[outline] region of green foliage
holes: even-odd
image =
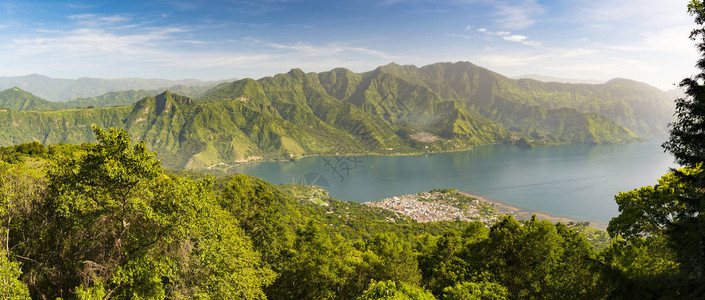
[[[687,208],[686,204],[678,201],[678,196],[693,192],[692,187],[685,182],[675,173],[668,173],[658,180],[658,184],[654,186],[646,186],[627,192],[621,192],[614,197],[619,207],[620,215],[609,222],[608,232],[613,236],[619,235],[627,239],[638,237],[657,238],[665,234],[668,228],[674,226],[674,222],[681,216],[686,213]],[[701,173],[700,169],[682,169],[678,172],[685,174],[692,174]]]
[[[703,118],[705,107],[704,95],[705,87],[701,82],[705,74],[705,63],[702,59],[698,61],[697,67],[701,70],[699,74],[692,78],[687,78],[681,81],[680,87],[684,89],[686,97],[676,99],[676,114],[677,120],[670,124],[670,138],[668,142],[664,143],[664,148],[673,154],[679,164],[690,167],[695,167],[697,164],[705,162],[705,142],[702,138],[701,128],[703,127]],[[698,0],[691,0],[688,6],[688,12],[695,17],[696,28],[691,31],[690,39],[696,42],[697,48],[701,55],[705,55],[705,7],[702,1]]]
[[[431,293],[419,287],[403,283],[399,284],[392,281],[381,281],[377,282],[373,281],[357,300],[361,300],[432,300],[436,299]]]
[[[425,283],[437,295],[442,295],[445,288],[450,287],[462,282],[493,282],[505,287],[510,298],[549,298],[566,299],[603,297],[605,292],[602,288],[602,281],[592,262],[595,257],[594,248],[583,237],[561,224],[555,225],[549,222],[533,219],[523,224],[510,217],[506,217],[490,228],[489,235],[479,227],[470,227],[462,234],[450,232],[437,240],[434,245],[423,247],[428,249],[419,260]]]
[[[4,161],[8,163],[15,163],[24,162],[27,157],[46,158],[46,157],[50,149],[41,143],[34,141],[30,143],[25,143],[17,145],[5,147],[0,147],[0,160]]]
[[[688,230],[684,225],[684,221],[696,219],[690,214],[694,213],[688,202],[681,200],[703,192],[686,179],[690,176],[700,176],[701,169],[684,168],[664,175],[655,186],[647,186],[627,192],[621,192],[615,196],[621,214],[610,221],[608,231],[611,235],[617,237],[601,254],[606,264],[617,274],[617,279],[625,282],[614,293],[626,295],[633,294],[638,291],[648,297],[654,297],[658,295],[688,295],[692,297],[704,293],[702,289],[688,287],[690,281],[701,282],[697,275],[697,260],[692,259],[698,255],[700,246],[698,242],[701,237],[698,230]]]
[[[231,213],[233,217],[239,221],[239,225],[250,238],[255,248],[260,250],[263,260],[274,265],[280,258],[281,252],[289,247],[291,237],[282,217],[281,208],[284,204],[284,199],[278,196],[275,190],[262,181],[245,175],[235,175],[229,179],[220,194],[219,201],[220,206]]]
[[[286,265],[273,285],[273,289],[270,294],[275,295],[276,298],[295,299],[330,299],[335,298],[337,293],[345,288],[346,278],[352,274],[354,270],[348,262],[356,253],[339,237],[333,240],[325,235],[315,223],[309,222],[306,226],[297,232],[293,246],[285,256]]]
[[[102,282],[97,280],[91,287],[87,288],[82,285],[75,289],[76,298],[80,300],[96,300],[103,299],[107,296],[107,292]]]
[[[28,289],[26,285],[20,279],[21,272],[19,263],[10,259],[9,254],[4,247],[0,247],[0,298],[5,299],[19,300],[20,299],[30,299]]]
[[[605,274],[611,284],[609,288],[611,297],[616,298],[686,298],[689,289],[684,289],[689,280],[680,275],[679,268],[674,251],[667,246],[666,241],[662,238],[646,238],[637,237],[627,240],[617,237],[600,254],[600,259],[606,266]]]
[[[7,149],[24,157],[12,164],[0,162],[0,215],[4,256],[0,258],[0,271],[20,297],[96,299],[100,298],[249,299],[503,299],[507,298],[586,299],[679,296],[697,297],[700,281],[681,272],[683,263],[665,219],[656,215],[672,212],[676,216],[683,214],[672,196],[700,192],[674,174],[666,176],[657,185],[617,195],[622,215],[611,222],[609,232],[619,236],[599,254],[576,228],[587,224],[554,224],[534,218],[523,223],[507,216],[488,229],[480,222],[418,222],[375,207],[332,199],[324,189],[290,184],[276,186],[245,174],[216,178],[204,175],[179,177],[165,172],[143,141],[134,145],[126,130],[93,128],[99,143],[76,146],[28,144]],[[159,105],[162,111],[177,110],[190,100],[167,94],[145,105]],[[446,196],[459,196],[455,190],[434,190]],[[683,169],[684,174],[696,174],[700,169]],[[459,204],[474,199],[458,197]]]
[[[379,234],[366,241],[364,250],[373,253],[378,260],[370,263],[373,274],[371,277],[379,281],[390,280],[396,282],[404,282],[415,285],[420,284],[421,276],[418,266],[416,255],[413,251],[410,243],[393,234],[385,233],[387,234]]]
[[[705,173],[701,172],[686,173],[677,171],[675,173],[685,185],[689,186],[689,191],[675,196],[678,205],[682,207],[667,230],[671,244],[678,254],[681,265],[690,275],[705,281],[705,194],[703,190],[705,186]],[[701,82],[705,75],[705,59],[701,58],[696,65],[701,72],[693,77],[682,80],[679,86],[685,90],[685,97],[676,99],[676,121],[670,124],[670,139],[662,146],[668,151],[672,153],[678,163],[685,167],[693,169],[700,169],[705,161],[705,146],[702,129],[704,125],[705,107],[705,85]],[[701,0],[691,0],[688,5],[688,12],[695,18],[696,28],[691,31],[690,38],[696,42],[696,47],[701,55],[705,57],[705,6]]]
[[[443,300],[496,300],[507,299],[509,295],[507,289],[499,284],[492,282],[482,281],[477,283],[473,282],[462,282],[450,287],[443,289]]]
[[[10,248],[26,260],[22,267],[30,280],[30,291],[34,297],[90,297],[147,298],[240,297],[249,299],[264,298],[262,288],[272,282],[274,275],[268,268],[261,266],[259,254],[253,252],[248,238],[244,236],[236,221],[217,204],[210,181],[193,182],[187,179],[170,177],[164,174],[160,164],[142,143],[133,146],[126,131],[113,129],[107,131],[94,127],[99,144],[88,145],[83,154],[60,156],[46,176],[47,187],[30,182],[32,189],[20,190],[8,195],[17,208],[11,215],[18,219],[16,225],[10,224]],[[16,191],[23,181],[8,181],[3,191]]]

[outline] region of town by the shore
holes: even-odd
[[[383,199],[378,201],[366,202],[365,205],[382,208],[411,218],[419,222],[450,221],[456,220],[463,221],[480,221],[489,226],[495,222],[500,216],[509,214],[520,220],[528,220],[535,214],[539,220],[547,220],[555,223],[560,222],[568,224],[580,222],[564,217],[554,216],[543,213],[526,210],[500,203],[491,201],[485,198],[452,189],[439,189],[428,192],[401,195]],[[605,225],[592,223],[593,227],[604,229]]]

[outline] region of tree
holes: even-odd
[[[36,225],[23,233],[29,236],[15,249],[28,259],[26,263],[32,296],[38,298],[89,298],[101,296],[105,298],[235,298],[258,299],[265,298],[262,288],[273,281],[274,274],[267,268],[261,266],[259,255],[253,251],[250,241],[234,219],[218,205],[209,180],[196,182],[183,178],[175,178],[165,174],[154,154],[147,151],[143,142],[132,146],[130,136],[123,130],[93,128],[99,143],[87,145],[84,153],[62,156],[47,175],[48,185],[45,198],[34,198],[32,211],[23,223]]]
[[[698,61],[696,65],[701,72],[691,78],[687,78],[681,81],[680,87],[684,89],[686,96],[682,98],[676,99],[676,121],[670,124],[670,139],[662,146],[674,155],[676,162],[687,168],[700,168],[705,160],[705,87],[703,83],[705,79],[705,5],[702,0],[691,0],[688,6],[688,12],[694,17],[697,27],[691,31],[690,38],[696,42],[696,47],[702,56]],[[677,253],[682,266],[689,275],[695,278],[705,278],[705,173],[699,172],[689,173],[673,171],[685,184],[690,185],[692,189],[687,193],[676,195],[677,202],[683,207],[665,229],[673,247]]]
[[[666,234],[666,229],[671,226],[676,220],[684,214],[687,208],[686,204],[679,201],[678,196],[688,193],[691,187],[682,180],[682,176],[672,172],[661,177],[657,185],[638,188],[631,191],[618,193],[615,197],[620,214],[609,222],[608,232],[614,237],[619,235],[628,240],[635,237],[649,238],[662,236]],[[683,175],[690,175],[698,170],[682,169],[677,172]]]
[[[289,246],[289,233],[283,220],[280,209],[284,204],[276,195],[272,187],[262,180],[242,174],[231,176],[225,185],[219,198],[219,203],[225,210],[230,212],[234,218],[238,220],[240,225],[252,241],[255,247],[262,255],[263,260],[274,266],[278,263],[282,251]]]
[[[478,283],[472,282],[462,282],[450,287],[445,288],[443,291],[443,300],[496,300],[507,299],[509,295],[507,289],[499,284],[492,282],[483,281]]]
[[[418,285],[421,279],[421,275],[418,267],[418,263],[415,252],[413,253],[411,245],[394,234],[379,234],[366,241],[366,250],[375,254],[379,259],[372,266],[374,270],[374,279],[380,281],[391,280],[397,282],[405,282],[414,285]]]
[[[31,170],[22,164],[8,164],[0,161],[0,243],[0,299],[29,299],[29,292],[25,283],[20,280],[21,271],[19,262],[15,260],[17,256],[10,252],[11,247],[18,243],[23,237],[17,233],[23,229],[24,225],[21,219],[28,214],[32,201],[42,194],[45,186],[44,181],[36,170]]]
[[[381,281],[377,282],[373,281],[363,293],[356,299],[361,300],[435,300],[436,298],[429,292],[420,287],[405,283],[396,283],[392,281]]]
[[[675,297],[680,293],[683,297],[682,291],[679,293],[681,279],[677,277],[679,271],[673,250],[668,247],[664,236],[656,236],[647,238],[635,236],[626,240],[617,235],[612,241],[600,254],[600,260],[604,265],[603,273],[608,284],[608,291],[610,298],[623,299],[631,298],[644,299],[656,299],[666,296]]]
[[[297,235],[293,247],[284,254],[283,269],[268,293],[273,299],[328,299],[341,298],[340,293],[344,290],[349,276],[354,270],[350,262],[358,259],[350,259],[349,256],[357,256],[354,250],[340,237],[334,236],[335,241],[322,232],[321,228],[311,220],[305,227],[297,231]]]

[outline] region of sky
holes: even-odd
[[[618,77],[643,81],[664,90],[671,89],[683,78],[696,74],[695,63],[699,56],[688,36],[694,26],[693,19],[687,12],[687,0],[418,0],[220,0],[66,1],[0,0],[0,76],[17,76],[35,73],[60,78],[98,77],[103,78],[129,77],[175,79],[192,78],[208,80],[269,76],[296,68],[309,72],[322,72],[341,66],[356,72],[368,71],[391,62],[421,66],[439,62],[468,61],[507,76],[534,74],[575,79],[607,80]]]

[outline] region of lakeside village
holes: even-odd
[[[494,224],[497,219],[501,216],[512,212],[500,210],[495,204],[480,200],[476,198],[465,195],[453,189],[436,189],[428,192],[401,195],[376,201],[363,203],[366,205],[380,208],[394,212],[401,215],[407,216],[419,222],[452,221],[480,221],[487,226]]]
[[[519,220],[529,220],[534,213],[495,203],[454,189],[435,189],[428,192],[400,195],[376,201],[362,203],[362,207],[378,208],[384,211],[393,213],[397,217],[378,215],[388,222],[398,222],[405,217],[418,222],[454,221],[480,221],[487,227],[494,225],[502,216],[510,215]],[[327,189],[316,186],[296,184],[280,184],[281,188],[290,193],[296,198],[313,204],[322,208],[335,219],[348,220],[350,216],[350,212],[356,204],[351,202],[336,200],[330,197]],[[562,222],[572,229],[585,235],[588,241],[598,249],[602,249],[610,243],[611,239],[605,230],[592,226],[587,222],[576,222],[569,219],[550,216],[543,214],[537,214],[537,218],[554,222]]]

